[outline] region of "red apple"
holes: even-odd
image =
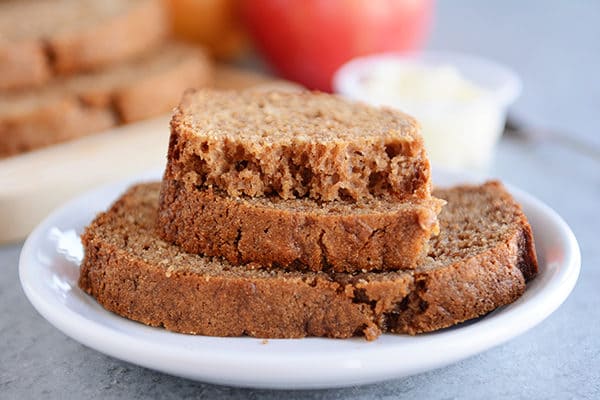
[[[310,88],[331,91],[331,76],[342,64],[355,57],[373,53],[389,51],[414,51],[421,47],[428,32],[433,9],[434,0],[241,0],[242,16],[257,47],[276,71],[283,77],[300,83]]]

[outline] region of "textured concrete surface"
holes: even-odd
[[[139,399],[148,398],[185,399],[189,398],[252,399],[360,399],[424,398],[439,399],[469,398],[532,399],[564,398],[599,399],[600,395],[600,250],[597,235],[600,218],[600,161],[552,143],[534,143],[505,138],[499,147],[492,174],[525,189],[550,205],[570,224],[580,243],[583,261],[581,277],[572,295],[559,310],[536,328],[504,345],[451,366],[412,377],[379,384],[338,390],[286,392],[248,390],[209,385],[165,375],[116,360],[89,349],[66,337],[41,318],[27,301],[18,283],[17,264],[20,245],[0,247],[0,399],[42,398],[55,399]],[[592,145],[600,142],[600,80],[596,75],[600,65],[600,26],[596,22],[600,12],[600,2],[530,1],[480,2],[474,1],[439,1],[437,28],[431,41],[431,48],[456,49],[489,56],[514,66],[524,78],[526,91],[513,112],[529,124],[549,127],[574,135]]]

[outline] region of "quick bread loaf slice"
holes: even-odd
[[[414,199],[401,202],[387,199],[375,198],[357,203],[344,201],[319,202],[308,198],[285,200],[277,196],[252,198],[246,197],[233,198],[214,188],[190,189],[178,181],[165,179],[162,183],[157,226],[159,236],[168,242],[176,244],[189,253],[223,257],[234,265],[256,263],[262,266],[300,270],[348,272],[407,269],[415,268],[426,251],[429,238],[438,232],[437,215],[444,203],[438,199]]]
[[[174,42],[168,42],[152,52],[136,59],[110,68],[55,81],[43,89],[0,94],[0,157],[4,157],[100,131],[119,124],[135,121],[165,113],[177,104],[183,91],[190,87],[200,87],[210,83],[212,74],[211,64],[202,49]]]
[[[124,194],[108,211],[100,214],[86,229],[82,237],[85,253],[78,285],[108,310],[130,319],[176,332],[216,336],[251,336],[269,338],[293,338],[309,336],[321,336],[343,338],[362,334],[372,340],[382,332],[417,334],[444,328],[485,314],[516,299],[524,292],[527,281],[536,275],[537,265],[531,229],[519,206],[497,181],[480,186],[466,186],[434,192],[448,202],[440,214],[441,234],[431,240],[429,255],[415,271],[352,274],[255,269],[249,267],[235,267],[222,260],[191,255],[159,239],[155,232],[160,183],[137,185]]]
[[[184,182],[191,187],[218,187],[232,197],[278,195],[286,200],[305,197],[323,201],[342,200],[358,200],[384,195],[401,199],[409,197],[428,198],[430,194],[430,168],[417,122],[401,112],[354,103],[329,94],[305,92],[218,91],[205,89],[186,93],[175,112],[171,124],[171,136],[166,177]]]
[[[91,70],[121,62],[146,52],[160,44],[168,33],[168,22],[164,2],[159,0],[10,0],[0,2],[0,90],[25,88],[39,85],[46,82],[56,75],[62,75]]]

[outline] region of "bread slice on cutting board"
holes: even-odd
[[[202,49],[175,42],[167,42],[148,53],[129,61],[100,70],[55,80],[43,88],[0,94],[0,158],[9,156],[104,130],[119,125],[167,113],[177,104],[183,91],[190,87],[201,87],[212,83],[212,65]]]
[[[12,90],[38,86],[47,82],[56,76],[67,75],[101,68],[127,60],[149,51],[159,45],[168,36],[168,17],[163,0],[10,0],[0,2],[0,90]]]

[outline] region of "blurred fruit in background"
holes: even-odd
[[[243,18],[256,45],[271,65],[282,77],[299,82],[310,88],[331,91],[331,81],[333,73],[345,62],[357,56],[386,51],[417,51],[423,44],[429,30],[435,0],[241,0],[241,10]]]
[[[204,45],[217,58],[223,60],[233,59],[241,55],[247,47],[248,42],[239,13],[239,0],[165,0],[170,9],[173,30],[176,37]]]

